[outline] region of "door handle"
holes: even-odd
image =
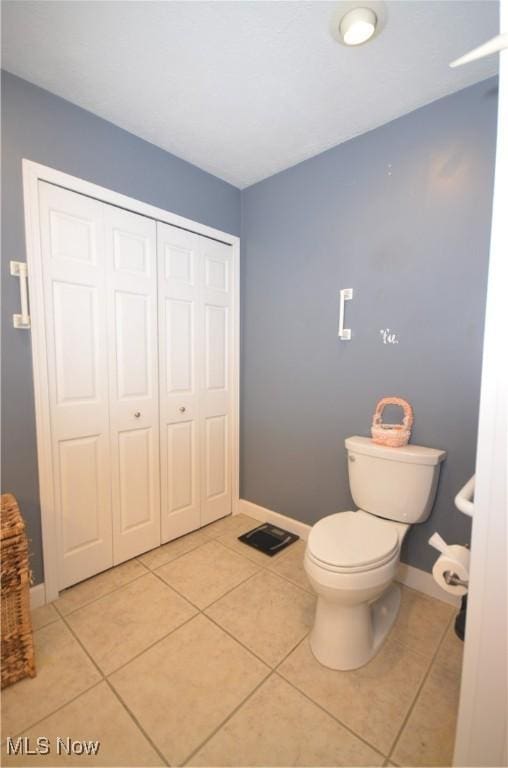
[[[141,413],[140,411],[136,411],[135,413],[134,411],[134,416],[135,418],[139,418],[141,417]]]
[[[180,413],[185,413],[186,411],[186,407],[184,406],[180,406],[178,410],[179,410]]]

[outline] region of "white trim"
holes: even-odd
[[[418,591],[430,597],[452,605],[458,609],[460,606],[460,598],[450,594],[441,589],[434,579],[432,574],[410,565],[400,562],[396,580],[408,587]]]
[[[400,562],[396,580],[403,584],[428,596],[458,607],[461,602],[458,598],[443,591],[434,580],[431,574],[417,568]],[[261,522],[270,522],[298,535],[306,542],[312,526],[296,520],[280,513],[270,510],[244,499],[239,499],[239,512],[251,517]]]
[[[45,587],[44,583],[40,583],[30,588],[30,606],[31,610],[38,608],[46,604],[46,598]]]
[[[26,244],[30,295],[30,311],[32,326],[32,357],[34,384],[42,537],[46,600],[50,602],[58,597],[56,526],[54,511],[54,499],[48,376],[46,362],[47,358],[44,325],[44,309],[40,241],[38,182],[42,180],[154,219],[232,245],[235,293],[234,303],[233,385],[232,390],[233,436],[231,449],[232,481],[232,508],[235,513],[238,508],[239,482],[239,336],[240,311],[239,306],[240,241],[238,237],[221,231],[54,169],[22,159]]]
[[[240,484],[240,359],[240,241],[238,237],[232,244],[233,252],[233,262],[234,268],[232,305],[233,321],[233,374],[232,397],[232,514],[236,514],[239,506]]]
[[[255,519],[261,522],[268,522],[281,527],[288,531],[297,535],[302,539],[306,541],[312,526],[263,507],[244,499],[239,499],[239,512]]]
[[[506,300],[508,236],[506,205],[508,197],[508,49],[499,54],[499,90],[497,140],[492,222],[482,370],[470,567],[470,583],[461,689],[453,766],[506,766],[508,762],[507,640],[508,606],[507,551],[508,514],[507,489],[508,448],[507,439],[508,417],[508,360],[506,354],[506,329],[508,325],[508,308]],[[508,33],[508,0],[502,0],[500,8],[501,33]]]

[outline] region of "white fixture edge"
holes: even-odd
[[[461,602],[458,598],[442,591],[434,580],[432,574],[410,565],[400,562],[396,580],[406,586],[433,598],[452,605],[457,608]],[[245,499],[239,498],[238,512],[244,514],[262,522],[268,522],[281,527],[300,536],[306,542],[312,526],[301,522],[280,513],[265,508]]]
[[[233,250],[234,293],[233,298],[233,348],[232,429],[231,463],[232,469],[232,513],[236,514],[239,497],[239,363],[240,359],[239,334],[240,238],[192,220],[60,171],[23,158],[22,165],[27,269],[32,279],[29,284],[32,354],[41,517],[45,602],[51,602],[58,598],[57,557],[55,532],[57,522],[55,517],[53,495],[53,475],[49,403],[46,341],[44,331],[44,303],[41,268],[38,181],[45,181],[93,198],[231,245]]]
[[[456,507],[463,513],[471,517],[473,516],[474,510],[474,501],[473,503],[475,488],[475,475],[473,475],[455,496],[454,502]]]
[[[508,220],[506,216],[506,202],[508,190],[508,49],[500,53],[499,100],[493,207],[482,368],[475,480],[474,515],[472,533],[468,613],[453,766],[508,766],[507,638],[506,633],[508,594],[507,563],[508,525],[507,480],[508,366],[503,329],[507,327],[508,313],[505,288],[508,277],[506,254],[508,246]],[[508,0],[500,0],[500,33],[508,36]]]

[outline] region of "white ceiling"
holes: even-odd
[[[448,69],[449,61],[498,33],[498,3],[491,0],[388,0],[377,7],[387,17],[382,33],[365,46],[350,49],[337,43],[330,34],[330,22],[338,8],[352,3],[311,1],[285,2],[238,0],[231,2],[162,1],[4,0],[2,7],[3,67],[234,184],[242,188],[436,99],[497,73],[497,55],[455,70]]]

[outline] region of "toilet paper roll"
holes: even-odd
[[[455,574],[461,579],[465,581],[469,581],[469,567],[470,553],[467,548],[459,545],[449,545],[444,553],[436,560],[432,571],[433,577],[437,584],[445,591],[452,595],[461,596],[467,593],[467,587],[459,585],[446,584],[444,573],[449,572]]]

